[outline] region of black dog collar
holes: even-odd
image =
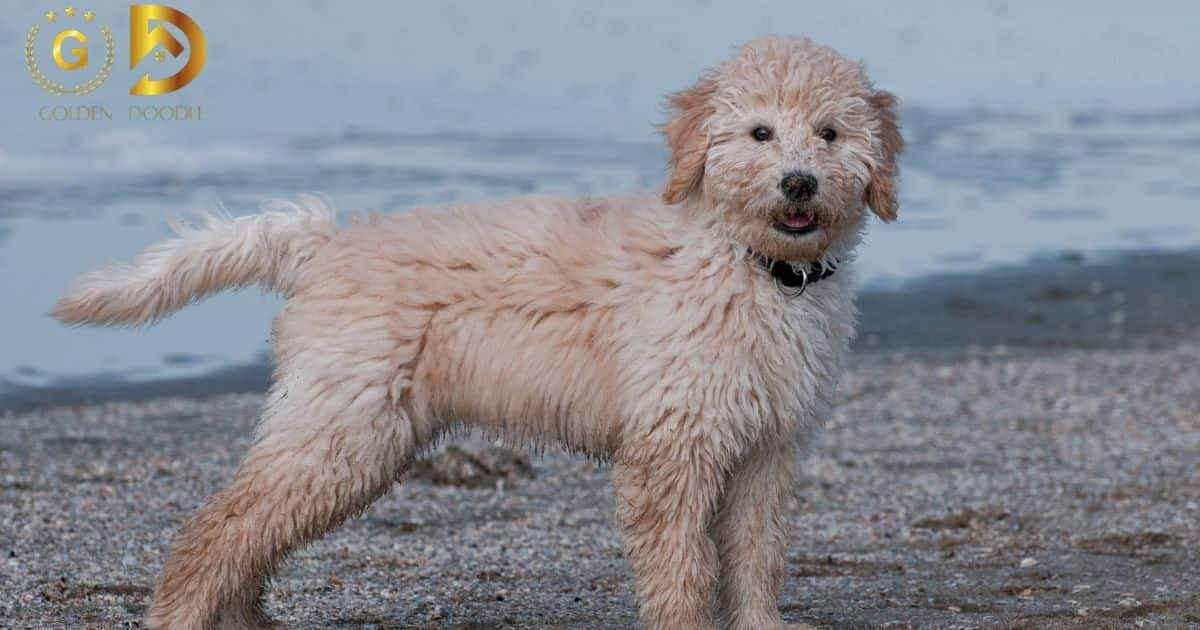
[[[751,257],[771,275],[781,293],[788,297],[796,297],[802,294],[809,285],[834,275],[837,268],[837,262],[816,261],[805,264],[796,264],[772,259],[767,256],[750,250]]]

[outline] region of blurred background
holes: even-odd
[[[84,97],[53,97],[34,84],[20,59],[27,31],[58,4],[10,0],[0,14],[0,86],[0,397],[39,388],[189,377],[253,365],[259,380],[277,299],[254,291],[218,296],[145,332],[63,328],[44,315],[76,274],[129,258],[166,234],[165,219],[197,207],[223,206],[234,214],[254,213],[262,200],[307,191],[325,192],[345,213],[362,210],[401,212],[412,205],[543,191],[590,195],[659,187],[667,158],[654,126],[663,120],[663,95],[684,87],[746,40],[765,33],[804,34],[864,61],[876,84],[899,95],[909,150],[903,157],[902,218],[894,225],[873,224],[859,263],[864,290],[900,295],[936,274],[980,274],[1071,261],[1100,261],[1129,252],[1191,252],[1200,242],[1200,72],[1200,19],[1194,2],[781,2],[383,2],[171,2],[202,27],[210,49],[207,64],[192,84],[170,95],[131,98],[126,92],[146,66],[128,70],[128,3],[97,0],[78,5],[114,31],[117,65],[105,86]],[[201,120],[162,122],[125,120],[129,104],[199,107]],[[39,121],[41,106],[99,105],[113,112],[112,121]],[[51,38],[42,35],[37,54],[49,60]]]

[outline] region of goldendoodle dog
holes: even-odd
[[[785,562],[787,522],[785,507],[798,451],[826,415],[856,318],[849,267],[870,210],[884,220],[896,218],[896,157],[902,146],[890,93],[875,89],[860,64],[807,39],[770,36],[750,42],[728,61],[670,99],[672,116],[663,129],[670,152],[670,172],[661,195],[572,200],[537,196],[418,209],[396,216],[369,216],[339,228],[326,204],[309,196],[253,217],[206,218],[146,252],[134,263],[86,275],[57,303],[53,316],[66,323],[143,325],[221,289],[258,284],[287,296],[273,326],[275,377],[253,444],[230,486],[209,499],[185,525],[163,570],[146,621],[153,628],[261,627],[270,623],[260,603],[271,573],[288,552],[366,509],[438,438],[468,425],[520,441],[557,442],[612,463],[619,520],[634,573],[641,621],[647,628],[781,627],[777,598]]]

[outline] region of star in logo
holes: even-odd
[[[55,22],[57,17],[56,13],[52,11],[49,12],[45,14],[48,21],[53,22]]]
[[[67,16],[74,16],[76,13],[76,9],[73,7],[69,7],[65,9],[65,12]]]
[[[93,21],[94,17],[94,13],[90,11],[86,11],[84,15],[85,20],[89,22]]]

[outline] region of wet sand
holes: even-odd
[[[800,467],[782,606],[787,619],[827,628],[892,627],[1185,627],[1200,624],[1200,341],[1196,253],[1125,258],[1095,263],[1072,256],[986,275],[936,278],[899,292],[865,294],[860,338],[833,418]],[[466,450],[442,455],[342,529],[296,554],[279,574],[267,605],[284,627],[571,627],[630,627],[635,621],[631,584],[614,521],[606,469],[556,451],[515,460],[469,440]],[[255,392],[180,398],[181,386],[148,391],[149,400],[95,403],[28,401],[0,415],[0,627],[118,627],[138,621],[174,530],[204,497],[228,482],[247,442],[263,397]]]

